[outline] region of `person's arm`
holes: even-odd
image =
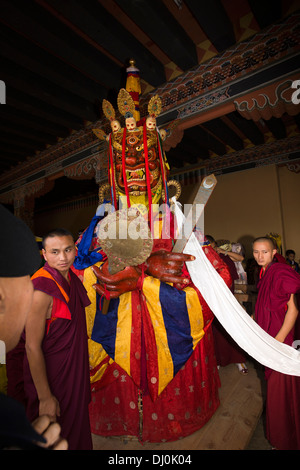
[[[56,416],[59,416],[59,405],[56,399],[52,394],[48,381],[46,367],[42,347],[42,342],[44,337],[46,320],[52,304],[52,297],[40,291],[36,290],[34,292],[32,307],[28,315],[25,328],[26,334],[26,352],[32,377],[37,393],[39,401],[39,415],[48,415],[52,421],[56,421]]]
[[[242,262],[244,260],[244,256],[241,255],[241,254],[233,252],[228,252],[228,256],[234,261],[236,262],[238,261]]]
[[[243,261],[244,259],[244,258],[241,254],[230,251],[227,251],[218,247],[217,246],[216,251],[219,253],[221,253],[228,256],[232,259],[232,261],[238,262],[239,261]]]
[[[295,295],[291,293],[291,296],[287,304],[288,309],[287,310],[284,321],[281,328],[280,329],[275,338],[276,339],[281,342],[284,342],[285,339],[294,326],[296,322],[298,314],[298,310],[297,305],[295,299]]]

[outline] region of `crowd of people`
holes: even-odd
[[[0,305],[0,343],[4,342],[6,351],[8,388],[6,394],[0,394],[0,448],[21,448],[76,449],[92,450],[90,417],[93,407],[89,407],[91,395],[87,330],[85,308],[89,306],[90,300],[81,280],[77,277],[72,268],[76,255],[76,248],[72,233],[64,229],[54,229],[43,238],[43,264],[34,238],[27,226],[0,205],[1,226]],[[278,341],[293,346],[294,339],[300,339],[297,296],[300,292],[299,264],[295,260],[295,252],[287,249],[286,258],[280,256],[272,238],[265,236],[253,240],[253,259],[248,273],[242,244],[216,239],[206,234],[206,241],[228,269],[230,280],[227,284],[233,293],[243,284],[247,284],[247,276],[257,280],[258,295],[254,319],[264,330]],[[266,415],[267,419],[266,437],[275,449],[300,449],[300,377],[289,376],[266,368],[265,373],[267,384]],[[248,374],[245,353],[232,339],[215,318],[213,324],[214,349],[218,366],[223,367],[234,362],[242,374]],[[183,267],[183,261],[192,260],[186,256],[176,263],[176,275]],[[20,368],[20,357],[24,358],[23,364]]]

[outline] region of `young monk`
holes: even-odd
[[[70,450],[90,450],[92,446],[88,408],[90,397],[89,370],[85,313],[85,308],[90,302],[82,283],[70,269],[75,259],[75,246],[72,234],[64,229],[58,229],[48,234],[43,240],[43,255],[46,261],[45,265],[32,276],[34,291],[33,303],[26,324],[26,352],[28,360],[27,368],[25,362],[24,380],[26,393],[28,397],[28,417],[33,419],[42,414],[49,415],[52,421],[57,421],[61,427],[61,433],[68,441]]]
[[[297,295],[300,291],[300,276],[286,264],[278,262],[275,257],[276,253],[272,240],[266,237],[261,237],[253,241],[253,256],[261,268],[258,286],[258,296],[255,311],[257,323],[269,334],[279,341],[291,346],[295,340],[300,339],[295,337],[295,327],[298,315]],[[291,450],[300,449],[300,377],[286,375],[270,369],[266,369],[265,374],[267,381],[266,416],[266,434],[269,441],[277,450]]]

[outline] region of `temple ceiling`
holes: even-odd
[[[63,0],[2,0],[0,23],[1,47],[1,79],[5,86],[5,97],[2,89],[0,113],[0,201],[8,203],[26,196],[39,197],[51,191],[51,198],[61,198],[64,191],[69,196],[87,192],[89,179],[92,191],[105,176],[105,149],[92,132],[92,128],[108,126],[101,113],[101,103],[104,98],[116,103],[117,93],[125,84],[125,71],[129,58],[134,58],[140,71],[142,89],[141,113],[152,94],[159,93],[163,104],[158,124],[168,129],[168,138],[165,143],[169,164],[174,174],[200,168],[215,172],[230,171],[271,163],[286,163],[295,168],[300,155],[299,132],[300,125],[298,96],[295,84],[299,79],[300,1],[277,0],[272,2],[265,0],[212,0],[205,2],[194,0]]]

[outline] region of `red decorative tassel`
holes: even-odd
[[[152,196],[150,182],[150,176],[148,158],[147,136],[146,124],[144,124],[143,129],[143,139],[144,147],[145,161],[146,179],[148,196],[149,212],[149,220],[151,233],[153,234],[152,219]]]
[[[114,200],[112,201],[115,208],[116,209],[117,202],[116,195],[115,181],[114,172],[113,159],[112,148],[111,139],[111,135],[110,133],[109,140],[109,151],[110,161],[111,173],[109,170],[109,174],[112,190],[113,188],[113,198]]]
[[[125,127],[123,131],[122,148],[122,165],[123,179],[126,197],[127,199],[127,203],[128,209],[130,206],[130,201],[128,188],[127,181],[125,163],[125,158],[126,140],[126,129]]]

